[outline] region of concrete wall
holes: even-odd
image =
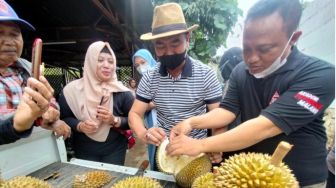
[[[309,3],[303,12],[302,19],[301,18],[300,28],[303,32],[303,34],[298,42],[298,47],[305,53],[319,58],[329,62],[335,64],[335,0],[316,0]]]

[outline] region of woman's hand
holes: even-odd
[[[71,129],[65,122],[61,120],[58,120],[54,122],[51,126],[51,130],[53,130],[56,134],[57,137],[63,136],[63,138],[64,140],[70,137],[71,133]]]
[[[112,113],[109,109],[103,106],[98,106],[97,109],[97,119],[106,124],[110,124],[114,125],[115,123],[115,118]]]
[[[80,132],[86,133],[87,134],[91,134],[96,132],[99,126],[98,123],[97,123],[92,120],[85,120],[84,122],[80,122],[77,126],[77,130]]]

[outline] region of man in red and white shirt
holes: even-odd
[[[21,32],[21,29],[34,30],[36,29],[25,20],[19,18],[15,12],[4,0],[0,0],[0,121],[3,122],[13,118],[15,112],[21,100],[23,95],[29,87],[24,89],[27,85],[27,81],[30,76],[31,68],[31,63],[19,57],[22,55],[23,44],[23,40]],[[70,134],[70,129],[67,124],[59,120],[59,109],[58,105],[54,99],[49,99],[50,102],[47,109],[41,109],[43,112],[42,117],[37,119],[34,124],[36,126],[40,125],[44,128],[55,131],[57,135],[67,138]],[[47,94],[39,90],[36,92],[45,97]],[[38,81],[38,85],[43,84],[42,78]],[[4,127],[0,127],[0,135],[1,131],[6,132],[7,129],[1,129]],[[37,105],[41,107],[43,105],[35,101]],[[49,92],[53,94],[53,90],[51,87]],[[17,134],[17,137],[12,142],[20,138]],[[38,89],[38,87],[34,87],[32,88]]]

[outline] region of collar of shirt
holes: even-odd
[[[187,55],[186,57],[185,64],[182,71],[181,75],[177,76],[179,77],[174,79],[175,80],[177,80],[181,78],[182,77],[191,77],[192,75],[192,62],[189,56]],[[161,64],[160,65],[159,72],[161,76],[167,76],[171,77],[171,74],[170,76],[166,68],[166,67]]]
[[[5,71],[1,73],[0,71],[0,76],[5,77],[10,77],[16,74],[14,73],[17,73],[16,68],[16,62],[14,62],[14,63],[7,67]]]
[[[5,116],[10,116],[13,114],[19,103],[23,92],[23,88],[25,83],[20,73],[20,68],[9,67],[6,71],[5,76],[0,75],[0,110],[1,114],[0,116],[4,117]]]
[[[15,62],[9,66],[4,73],[0,73],[0,76],[5,77],[11,77],[18,74],[22,73],[22,71],[25,71],[24,67],[19,63],[17,62]]]

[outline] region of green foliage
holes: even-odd
[[[185,15],[186,20],[188,27],[194,24],[198,24],[200,27],[192,32],[189,54],[207,64],[215,54],[218,47],[222,45],[226,46],[226,40],[229,34],[237,21],[239,15],[242,15],[242,10],[238,8],[238,4],[237,0],[153,0],[154,6],[159,5],[168,2],[176,2],[180,4],[182,8]]]

